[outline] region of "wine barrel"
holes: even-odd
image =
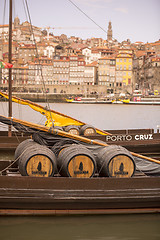
[[[104,177],[113,177],[118,178],[131,177],[134,175],[135,169],[135,163],[133,157],[128,150],[120,146],[115,145],[111,145],[103,148],[98,152],[96,160],[97,162],[97,167],[99,175],[99,176]]]
[[[54,126],[54,130],[55,129],[63,131],[63,127],[59,126]]]
[[[22,176],[26,176],[43,177],[49,177],[53,176],[57,169],[56,162],[56,157],[54,153],[48,148],[45,146],[39,144],[35,144],[33,145],[28,147],[19,158],[18,166],[19,164],[19,170]]]
[[[16,161],[17,157],[18,159],[19,157],[27,148],[36,144],[39,144],[37,143],[33,140],[32,139],[28,139],[26,140],[25,140],[18,145],[15,151],[14,157]]]
[[[93,126],[89,125],[83,125],[80,129],[80,135],[89,136],[97,135],[96,134],[96,130]]]
[[[69,125],[65,127],[64,126],[64,130],[69,133],[75,135],[79,135],[79,127],[75,125]]]
[[[89,178],[93,176],[94,176],[96,168],[96,162],[94,157],[92,153],[88,149],[83,146],[75,144],[74,144],[69,147],[64,148],[59,154],[57,160],[58,172],[59,172],[61,176],[65,177],[84,178]]]

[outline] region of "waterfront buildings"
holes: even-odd
[[[99,86],[103,87],[105,93],[127,92],[132,93],[133,89],[138,88],[143,88],[146,94],[155,90],[160,90],[160,41],[145,44],[142,42],[131,43],[129,39],[120,43],[113,38],[113,33],[111,20],[108,25],[107,39],[97,38],[93,38],[85,40],[73,36],[69,38],[65,35],[55,36],[47,30],[43,30],[35,26],[32,26],[33,32],[31,30],[31,26],[29,22],[20,23],[20,19],[16,17],[13,24],[13,42],[12,47],[13,57],[13,86],[15,90],[22,89],[40,88],[42,83],[47,85],[47,89],[55,89],[58,84],[60,91],[60,86],[81,86],[85,85],[90,86]],[[8,25],[0,25],[0,59],[7,62],[8,60]],[[0,73],[0,89],[7,89],[8,75],[7,70],[2,69]]]

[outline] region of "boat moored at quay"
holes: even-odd
[[[9,138],[6,132],[0,132],[0,151],[15,151],[15,160],[0,160],[0,214],[3,215],[39,214],[43,215],[72,214],[102,214],[125,213],[155,213],[160,211],[160,132],[153,129],[104,130],[103,131],[78,120],[52,110],[49,111],[45,108],[35,103],[14,97],[11,100],[21,104],[26,104],[47,117],[46,126],[39,125],[12,118],[8,118],[1,116],[1,123],[10,124],[16,129]],[[55,119],[53,128],[50,114],[48,112],[52,114],[53,119]]]
[[[155,213],[160,211],[160,136],[158,129],[156,133],[153,129],[104,130],[98,129],[74,118],[46,108],[32,102],[14,97],[12,97],[12,101],[26,105],[46,116],[47,120],[45,126],[39,125],[16,119],[1,116],[1,122],[14,127],[17,131],[13,131],[12,136],[9,138],[6,132],[1,132],[0,141],[0,151],[15,151],[15,160],[0,160],[0,215],[38,214],[47,215],[51,214],[55,215],[60,214],[102,214],[125,213]]]
[[[66,100],[67,103],[71,103],[82,104],[111,104],[113,101],[109,99],[103,98],[90,98],[88,97],[86,98],[79,97],[74,99],[73,98],[67,99]]]
[[[114,154],[111,158],[116,161],[109,161],[113,166],[115,163],[115,171],[118,175],[114,175],[112,171],[110,175],[100,176],[99,172],[101,167],[97,171],[97,159],[95,165],[90,163],[93,156],[87,154],[85,149],[85,154],[76,149],[76,155],[71,156],[69,162],[71,166],[67,168],[70,174],[69,176],[63,175],[66,170],[60,171],[61,166],[53,175],[49,173],[47,178],[45,174],[49,170],[43,165],[44,161],[47,165],[48,155],[46,163],[44,158],[42,159],[42,152],[35,153],[36,149],[31,142],[31,146],[28,145],[27,155],[31,153],[31,149],[34,149],[34,154],[27,157],[27,165],[31,164],[31,173],[28,167],[19,165],[14,160],[0,161],[0,169],[2,176],[0,176],[0,215],[50,215],[73,214],[103,214],[126,213],[155,213],[160,212],[160,187],[159,164],[147,161],[150,166],[145,166],[145,171],[140,170],[133,164],[129,154],[124,152],[117,155],[115,153],[117,147],[111,152],[105,156],[105,160],[110,154]],[[109,131],[110,135],[85,136],[90,142],[89,148],[96,156],[97,148],[93,151],[90,147],[94,145],[94,139],[103,143],[117,146],[118,144],[124,147],[129,151],[137,151],[138,155],[142,153],[149,157],[160,159],[159,155],[160,143],[159,133],[154,133],[153,129],[145,129],[137,130]],[[4,142],[5,138],[3,133],[4,138],[0,137],[1,141],[0,145],[1,149],[17,148],[21,148],[20,144],[16,142],[14,136],[11,137],[5,136],[11,142],[4,148]],[[63,146],[57,155],[63,155],[63,160],[68,158],[68,154],[73,153],[73,146],[76,145],[72,143],[72,150],[67,153],[67,149],[71,148],[68,142],[64,152]],[[23,133],[23,137],[18,131],[18,137],[22,144],[26,141],[33,141],[30,137],[30,133]],[[71,169],[76,161],[79,165],[73,169],[74,177],[71,173]],[[29,174],[21,175],[26,170]],[[128,155],[125,160],[120,157]],[[146,140],[145,136],[151,136]],[[21,162],[24,160],[20,159],[17,161]],[[90,174],[91,170],[95,174]],[[139,164],[141,170],[140,163],[136,163],[135,165]],[[77,137],[74,134],[74,139]],[[108,164],[108,169],[111,167]],[[21,149],[19,153],[21,155]]]

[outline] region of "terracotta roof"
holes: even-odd
[[[133,44],[145,44],[143,43],[145,42],[137,41]]]
[[[146,52],[144,51],[136,51],[135,54],[137,58],[142,56],[146,55]]]
[[[53,62],[69,62],[70,60],[69,59],[63,60],[65,59],[54,59]]]
[[[26,48],[24,49],[28,48],[26,49],[32,49],[30,48],[34,49],[33,48],[35,49],[36,47],[31,45],[27,46],[26,45],[24,46],[20,46],[21,50],[22,49]]]
[[[95,61],[91,63],[86,65],[86,67],[93,67],[98,65],[98,63],[99,62]]]
[[[157,43],[153,43],[152,46],[155,46],[160,45],[160,42],[155,42]]]
[[[97,50],[93,50],[90,52],[95,53],[99,53],[99,51]]]
[[[0,29],[1,28],[9,27],[9,25],[7,24],[5,25],[0,25]]]
[[[153,58],[152,61],[153,62],[160,62],[160,57],[155,57],[157,58]]]
[[[114,56],[112,55],[110,56],[101,58],[98,60],[106,60],[115,59],[115,54]]]

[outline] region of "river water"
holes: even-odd
[[[157,129],[157,125],[160,125],[160,106],[140,105],[111,104],[82,104],[60,103],[50,103],[50,108],[57,111],[73,117],[91,125],[104,130],[130,129],[151,128]],[[36,123],[43,124],[46,120],[44,116],[37,112],[33,110],[28,106],[20,105],[13,103],[13,117],[20,118],[20,119]],[[8,114],[8,102],[0,102],[0,114],[7,116]],[[44,106],[46,105],[43,103],[41,104]],[[2,131],[2,125],[1,128]]]
[[[123,240],[160,240],[160,214],[136,214],[134,215],[117,215],[95,216],[75,216],[37,217],[0,217],[0,239],[5,240],[47,240],[51,239],[56,240]],[[56,103],[50,104],[50,108],[78,119],[99,128],[108,130],[117,129],[153,128],[156,130],[158,125],[160,125],[160,106],[149,106],[147,105],[143,106],[115,104],[100,104],[96,105],[92,104],[78,104]],[[45,117],[29,108],[28,106],[24,106],[13,103],[13,116],[21,119],[40,124],[44,124],[45,120]],[[8,114],[8,104],[5,102],[0,102],[0,114],[7,116]],[[0,130],[4,130],[8,128],[4,125],[0,124]],[[5,154],[0,151],[0,155]]]
[[[95,216],[69,216],[65,217],[60,216],[52,217],[0,217],[0,239],[5,240],[60,240],[160,240],[160,215],[156,214],[144,214],[140,215],[117,215]]]

